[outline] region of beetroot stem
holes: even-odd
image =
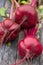
[[[20,7],[19,3],[15,0],[14,1],[16,5],[16,7]]]
[[[27,35],[28,37],[27,30],[24,30],[25,34],[25,38]]]
[[[14,0],[12,0],[12,2],[10,14],[10,19],[14,18],[13,17],[13,13],[14,7]]]
[[[40,23],[36,24],[35,31],[34,29],[33,36],[35,36],[39,28],[39,24]]]
[[[31,27],[28,34],[28,30],[24,30],[25,34],[25,37],[29,35],[27,34],[34,36],[35,37],[37,32],[39,29],[39,23],[37,24],[36,25],[33,29],[32,31]],[[31,35],[31,33],[32,33],[32,34]]]
[[[34,8],[36,5],[38,0],[32,0],[31,4]]]

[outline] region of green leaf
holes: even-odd
[[[18,0],[19,5],[21,2],[21,0]]]
[[[26,4],[30,3],[30,0],[18,0],[17,2],[20,4]],[[12,2],[12,0],[9,1]]]
[[[5,14],[6,10],[3,6],[1,9],[0,7],[0,16],[6,16],[6,12]]]
[[[12,2],[12,0],[9,1]]]
[[[43,14],[43,5],[39,6],[38,10],[39,14]]]
[[[39,11],[38,9],[39,13],[43,13],[43,9],[39,9]]]
[[[21,4],[27,4],[29,3],[25,1],[21,1]]]

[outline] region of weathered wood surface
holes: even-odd
[[[16,61],[20,60],[20,56],[19,56],[17,47],[18,41],[18,37],[17,39],[13,41],[11,47],[8,47],[7,44],[3,44],[2,48],[1,46],[0,49],[0,65],[9,65],[16,62]],[[43,65],[43,53],[42,51],[42,55],[39,57],[33,60],[34,61],[30,64],[28,61],[28,63],[25,61],[19,65],[42,65]],[[10,6],[8,6],[12,4],[9,3],[9,0],[0,0],[0,7],[6,6],[5,7],[8,14],[10,10]],[[40,40],[43,46],[43,25],[42,23],[42,27],[39,34],[40,36]],[[21,31],[20,35],[22,36],[19,36],[19,40],[23,37],[23,33]],[[0,18],[0,22],[2,20],[1,16]]]

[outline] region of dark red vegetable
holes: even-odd
[[[23,24],[22,26],[23,28],[27,28],[32,27],[36,25],[38,19],[37,12],[35,6],[35,5],[37,1],[37,0],[34,1],[34,0],[33,1],[29,6],[28,4],[19,6],[16,10],[15,13],[15,19],[16,23],[20,24],[21,22],[20,21],[23,16],[26,16],[27,18]],[[15,1],[16,0],[14,0],[14,1]]]
[[[31,59],[31,54],[33,54],[33,57],[36,56],[40,55],[42,51],[42,47],[39,41],[37,41],[39,40],[35,38],[30,36],[27,36],[25,39],[19,42],[18,47],[19,54],[23,57],[24,57],[26,53],[26,48],[29,52],[30,57]]]
[[[15,30],[18,26],[18,24],[14,22],[10,19],[8,19],[4,20],[1,24],[1,25],[4,30],[3,33],[6,29],[7,30],[6,39],[11,33],[11,32]],[[8,40],[10,40],[14,39],[18,36],[20,29],[20,28],[14,32],[9,38]]]
[[[24,37],[26,38],[22,40],[18,43],[18,51],[20,56],[24,58],[22,59],[16,63],[14,64],[11,65],[17,65],[21,63],[27,59],[33,60],[32,59],[38,56],[42,53],[42,46],[38,39],[31,36],[26,36],[28,37]]]
[[[0,43],[5,42],[6,40],[8,41],[8,40],[11,41],[11,40],[14,40],[19,35],[19,32],[20,32],[20,28],[16,30],[16,32],[15,30],[18,27],[18,24],[14,22],[11,19],[7,19],[5,20],[2,23],[0,23]],[[13,32],[13,34],[11,34],[12,33],[12,31],[15,31],[15,32]],[[10,35],[10,38],[9,35]],[[7,39],[9,39],[7,40]],[[11,34],[11,35],[10,34]],[[9,37],[9,38],[8,37]]]

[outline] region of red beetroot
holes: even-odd
[[[20,60],[16,63],[11,65],[17,65],[23,62],[24,61],[26,60],[24,59],[30,59],[31,60],[35,57],[39,56],[42,52],[42,46],[38,39],[35,38],[31,36],[26,36],[28,37],[24,37],[26,38],[22,40],[18,43],[18,51],[20,56],[24,58]]]
[[[16,30],[15,32],[13,32],[13,34],[11,34],[13,30],[14,31],[18,27],[18,24],[17,24],[10,19],[6,19],[6,20],[4,20],[3,22],[0,23],[0,42],[1,44],[6,41],[7,42],[8,40],[10,41],[14,39],[19,35],[20,28]],[[9,35],[11,36],[9,37]],[[11,35],[10,35],[11,34]],[[7,40],[7,41],[6,40]]]
[[[19,24],[17,24],[10,19],[8,19],[4,20],[1,24],[1,25],[5,32],[6,29],[7,31],[6,38],[7,40],[7,38],[11,33],[14,29],[15,30],[18,25]],[[9,38],[8,40],[12,40],[16,38],[18,36],[20,29],[20,28],[14,32]]]
[[[15,20],[18,24],[22,23],[20,21],[23,16],[26,16],[27,18],[25,22],[23,23],[22,27],[24,28],[28,28],[36,25],[38,19],[37,12],[34,6],[35,6],[35,4],[37,0],[36,0],[32,2],[31,5],[26,4],[28,5],[22,5],[17,8],[15,12]],[[34,4],[33,5],[33,3],[34,3]]]
[[[42,51],[42,47],[39,41],[37,41],[39,40],[35,38],[30,36],[27,36],[25,39],[20,41],[18,45],[18,50],[20,55],[23,57],[25,56],[27,51],[26,52],[26,48],[29,52],[30,57],[31,59],[31,55],[32,53],[33,57],[38,56],[40,55]],[[24,50],[24,48],[25,48],[25,49]]]

